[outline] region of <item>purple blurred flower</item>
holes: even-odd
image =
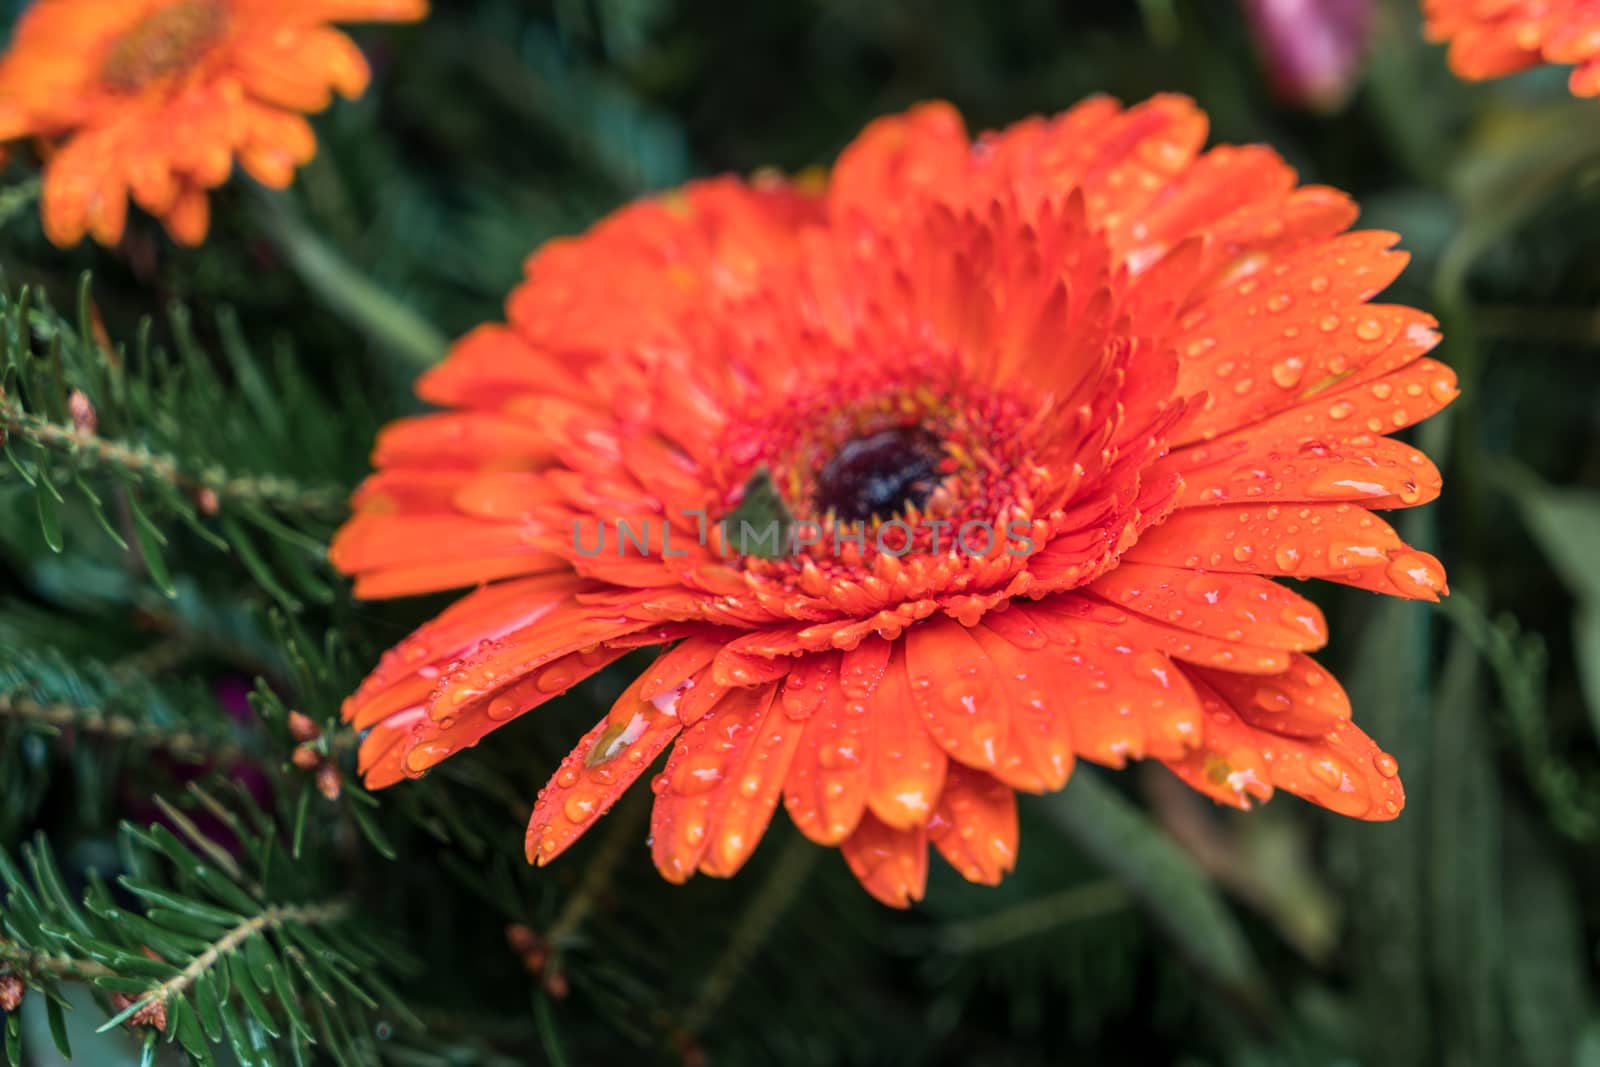
[[[248,791],[258,804],[266,805],[272,797],[267,777],[260,767],[249,761],[237,758],[224,762],[181,759],[158,750],[150,755],[149,760],[176,784],[200,780],[212,773],[220,771],[230,775]],[[248,702],[248,695],[252,688],[248,679],[238,675],[224,675],[213,682],[212,691],[222,712],[235,724],[247,727],[256,717]],[[124,790],[124,813],[137,824],[159,823],[177,829],[151,798],[128,783]],[[238,843],[230,829],[220,820],[203,810],[188,811],[189,819],[207,836],[233,851],[238,851]]]
[[[1276,94],[1288,105],[1317,110],[1333,110],[1344,102],[1358,78],[1374,22],[1374,0],[1240,0],[1243,12]]]

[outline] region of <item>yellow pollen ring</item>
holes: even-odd
[[[186,0],[152,12],[137,22],[112,42],[101,68],[102,81],[114,91],[135,92],[151,82],[191,68],[217,41],[225,27],[226,15],[220,0]]]

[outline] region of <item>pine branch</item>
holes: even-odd
[[[196,1064],[215,1065],[218,1046],[227,1045],[242,1065],[274,1063],[273,1048],[291,1052],[299,1062],[313,1043],[340,1065],[375,1063],[371,1033],[395,1019],[414,1027],[415,1021],[383,981],[381,971],[403,967],[405,962],[359,924],[363,913],[349,892],[323,888],[320,862],[308,855],[295,865],[273,860],[282,850],[270,819],[248,807],[236,814],[207,793],[194,795],[238,837],[233,850],[202,835],[194,822],[170,805],[163,808],[194,848],[160,824],[145,830],[124,824],[121,833],[125,866],[116,896],[93,870],[81,902],[72,897],[43,837],[22,849],[20,865],[0,852],[0,885],[8,891],[0,915],[0,978],[10,979],[13,999],[21,995],[18,984],[45,994],[52,1012],[59,1012],[60,983],[85,983],[108,1013],[102,1031],[121,1025],[166,1033]]]
[[[102,709],[59,703],[41,703],[23,693],[0,693],[0,718],[10,717],[29,725],[41,726],[55,730],[70,728],[83,733],[148,749],[159,749],[185,761],[198,762],[204,761],[223,766],[237,762],[244,753],[243,747],[234,742],[201,732],[168,729]]]
[[[175,306],[169,315],[173,352],[154,345],[152,323],[143,323],[131,354],[111,344],[92,302],[86,276],[80,288],[76,321],[68,323],[31,290],[0,298],[0,448],[6,461],[0,475],[14,474],[31,497],[46,547],[57,554],[96,525],[122,550],[136,549],[151,582],[169,597],[177,592],[168,554],[191,558],[176,542],[186,532],[220,551],[232,553],[247,576],[277,601],[295,610],[306,600],[323,604],[332,600],[324,542],[344,510],[347,483],[328,481],[329,457],[356,457],[364,450],[369,428],[349,417],[360,402],[330,403],[297,365],[280,359],[270,371],[254,357],[232,314],[217,316],[222,360],[201,350],[187,312]]]
[[[169,454],[159,454],[142,445],[131,445],[109,440],[80,425],[61,424],[21,409],[18,403],[8,400],[0,409],[0,431],[6,438],[23,440],[60,454],[75,467],[107,467],[122,475],[165,483],[170,489],[193,496],[204,513],[211,514],[231,504],[267,505],[331,521],[343,515],[346,490],[338,485],[305,486],[283,477],[235,475],[216,465],[186,475],[176,458]]]
[[[312,928],[345,920],[353,910],[349,898],[338,898],[320,904],[273,906],[243,921],[206,947],[176,975],[152,989],[142,998],[124,1011],[130,1016],[146,1006],[167,1003],[189,992],[193,986],[216,967],[228,955],[238,950],[250,939],[291,924]],[[106,1028],[121,1020],[115,1018]],[[102,975],[114,973],[107,968]]]
[[[91,981],[116,975],[114,970],[92,960],[71,958],[27,949],[18,943],[0,936],[0,963],[6,966],[0,969],[16,975],[32,985],[49,980]]]

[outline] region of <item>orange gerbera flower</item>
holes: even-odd
[[[1456,395],[1454,375],[1424,355],[1438,340],[1430,315],[1368,302],[1406,263],[1391,233],[1345,231],[1358,212],[1343,193],[1307,186],[1267,147],[1202,149],[1207,120],[1187,99],[1163,96],[1128,110],[1105,98],[970,141],[952,108],[934,103],[874,123],[844,152],[825,189],[720,178],[623,209],[582,237],[552,243],[533,256],[503,325],[480,326],[419,384],[420,396],[449,409],[389,426],[332,557],[369,598],[481,585],[389,653],[344,709],[364,737],[359,766],[373,788],[414,777],[640,646],[665,648],[577,746],[539,796],[527,834],[527,856],[544,864],[570,845],[671,745],[664,771],[654,778],[653,857],[666,878],[733,874],[747,860],[779,803],[814,842],[837,846],[870,893],[900,906],[922,894],[930,842],[969,879],[992,883],[1013,865],[1018,839],[1014,792],[1060,789],[1079,757],[1112,766],[1154,757],[1216,801],[1243,808],[1281,788],[1356,818],[1391,819],[1404,803],[1394,761],[1356,727],[1340,685],[1304,655],[1326,639],[1321,612],[1272,577],[1317,577],[1403,597],[1437,599],[1444,573],[1372,512],[1432,500],[1441,480],[1425,456],[1389,435],[1435,412]],[[766,552],[742,526],[775,491],[793,515],[796,552]]]
[[[210,217],[206,191],[227,181],[235,156],[255,179],[276,189],[289,185],[295,169],[315,155],[315,136],[301,114],[326,108],[335,91],[350,99],[362,94],[371,76],[364,58],[350,39],[326,24],[333,20],[413,20],[426,14],[426,0],[36,0],[19,21],[10,48],[0,61],[0,141],[37,137],[46,148],[42,217],[47,238],[62,248],[78,243],[87,232],[105,246],[117,243],[125,227],[128,197],[159,218],[175,240],[192,246],[204,239]]]
[[[1449,43],[1449,65],[1456,74],[1465,79],[1482,80],[1519,72],[1544,62],[1576,65],[1568,82],[1575,96],[1600,96],[1600,4],[1594,0],[1422,0],[1428,39]]]

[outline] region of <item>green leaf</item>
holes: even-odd
[[[61,503],[53,492],[40,492],[35,495],[38,515],[45,542],[52,552],[60,553],[65,546],[61,528],[60,509]],[[40,471],[41,481],[48,487],[49,482]]]
[[[103,1023],[96,1029],[96,1033],[104,1033],[120,1025],[132,1016],[155,1000],[154,994],[148,994],[134,1001]]]
[[[220,526],[230,545],[254,580],[270,595],[291,612],[300,611],[301,602],[280,583],[265,560],[239,524],[231,518],[222,518]]]
[[[1582,947],[1585,939],[1581,900],[1547,834],[1520,813],[1507,821],[1506,854],[1501,870],[1505,882],[1504,899],[1513,906],[1505,909],[1506,944],[1513,949],[1506,952],[1503,978],[1512,1042],[1519,1063],[1532,1067],[1565,1067],[1573,1062],[1591,997]]]
[[[61,1004],[56,999],[46,999],[46,1010],[48,1026],[53,1042],[63,1059],[71,1060],[72,1056],[71,1046]]]
[[[234,954],[227,961],[226,965],[232,973],[233,984],[251,1017],[274,1038],[279,1037],[279,1032],[261,996],[253,977],[249,972],[249,966],[241,954]]]
[[[1064,791],[1045,802],[1045,813],[1074,843],[1125,886],[1194,965],[1244,999],[1259,1002],[1265,995],[1256,963],[1237,924],[1214,885],[1161,829],[1091,772],[1079,768]]]
[[[177,589],[162,553],[167,539],[145,513],[136,500],[129,496],[128,505],[132,518],[135,538],[153,584],[168,598],[176,598]]]
[[[1585,490],[1542,488],[1529,478],[1519,478],[1517,498],[1530,531],[1568,587],[1580,599],[1600,602],[1600,567],[1595,564],[1600,558],[1600,492]]]
[[[347,809],[363,835],[378,853],[388,860],[396,860],[398,854],[371,814],[358,803],[347,804]]]
[[[192,917],[205,923],[227,928],[239,926],[246,920],[244,915],[211,906],[158,887],[124,876],[117,880],[124,888],[146,900]]]
[[[1502,856],[1500,790],[1489,742],[1483,672],[1468,635],[1456,633],[1434,704],[1428,805],[1430,871],[1450,891],[1435,894],[1429,917],[1430,944],[1436,987],[1443,992],[1438,1001],[1442,1062],[1503,1063],[1499,983],[1503,968],[1505,903],[1501,895]]]
[[[739,505],[720,521],[724,544],[735,554],[767,559],[781,558],[789,555],[793,533],[794,517],[782,499],[768,470],[763,466],[751,476],[744,487]],[[603,531],[607,536],[621,536],[617,530]],[[623,546],[619,543],[615,550],[621,551]]]

